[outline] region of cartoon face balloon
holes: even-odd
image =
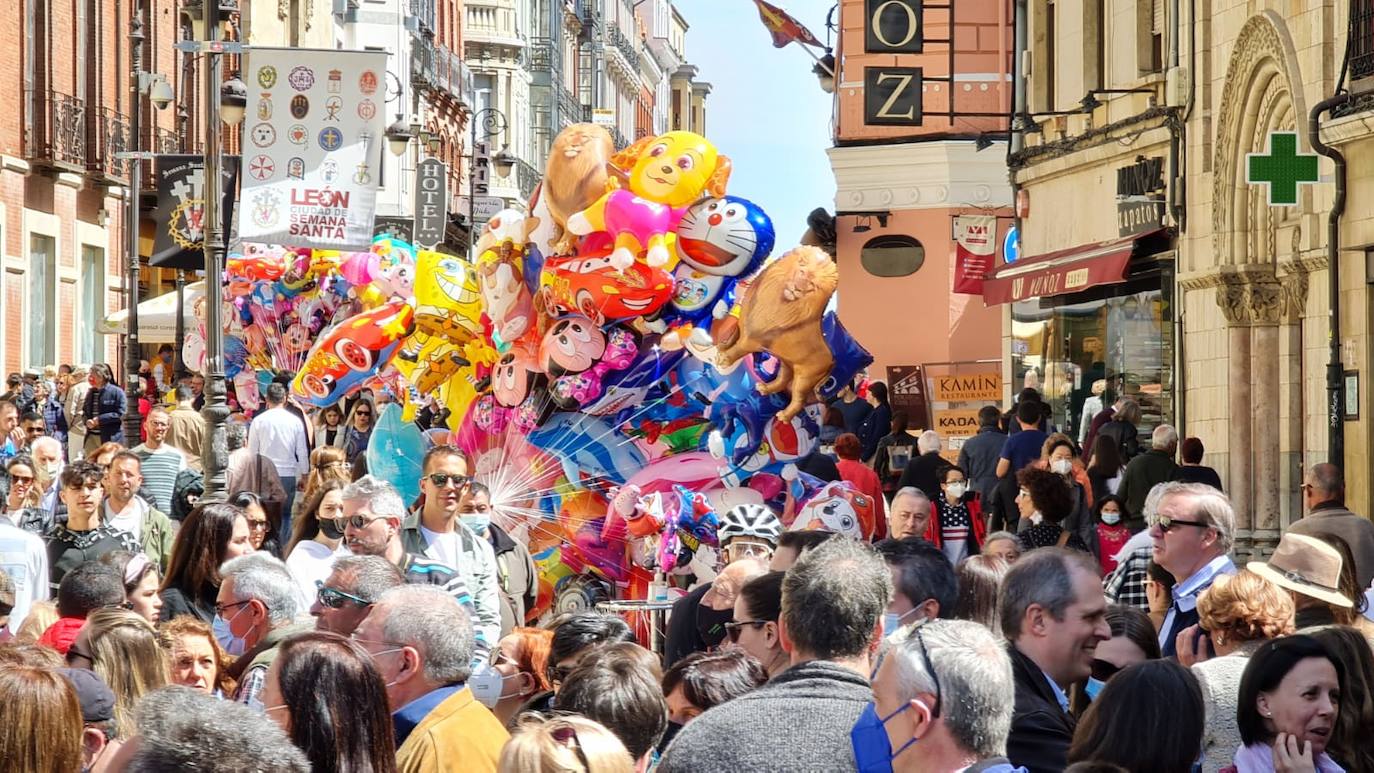
[[[697,271],[714,276],[737,277],[753,273],[771,251],[776,239],[772,221],[758,206],[743,198],[728,195],[720,198],[711,198],[692,206],[679,224],[677,231],[677,250],[682,262]]]
[[[569,315],[554,322],[545,334],[540,347],[539,361],[545,372],[554,377],[572,373],[579,373],[588,369],[600,359],[606,350],[606,339],[604,333],[588,318],[582,315]]]
[[[844,482],[834,482],[828,484],[813,496],[801,509],[792,525],[790,530],[818,530],[842,534],[858,539],[867,539],[873,535],[875,523],[875,502],[868,496],[860,493]]]

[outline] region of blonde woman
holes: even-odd
[[[153,626],[136,613],[122,609],[103,608],[90,614],[85,625],[67,652],[67,662],[71,667],[91,669],[102,678],[115,694],[114,712],[118,740],[126,740],[134,731],[134,711],[139,700],[147,693],[162,687],[169,683],[166,656],[159,646]]]
[[[1198,599],[1199,626],[1190,627],[1180,634],[1180,642],[1193,642],[1207,632],[1198,646],[1178,647],[1179,663],[1191,666],[1202,688],[1207,719],[1204,734],[1204,770],[1216,770],[1229,765],[1236,749],[1242,744],[1237,722],[1237,704],[1241,678],[1251,656],[1264,642],[1294,633],[1295,608],[1291,594],[1248,569],[1231,576],[1220,576]],[[1209,641],[1215,656],[1207,657],[1206,646]]]
[[[63,399],[63,410],[68,426],[68,445],[67,452],[68,462],[74,462],[85,458],[85,447],[88,433],[86,428],[85,399],[90,389],[87,366],[77,365],[70,375],[70,384]]]
[[[522,718],[511,737],[502,750],[498,773],[632,773],[635,768],[629,753],[616,736],[597,722],[578,716],[564,716],[548,718],[533,713]]]

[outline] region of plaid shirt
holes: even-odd
[[[1145,588],[1148,565],[1152,557],[1152,548],[1147,545],[1133,551],[1121,560],[1116,570],[1104,579],[1105,594],[1111,602],[1135,607],[1145,612],[1149,612],[1148,597]]]

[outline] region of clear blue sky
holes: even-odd
[[[806,227],[805,216],[818,205],[833,212],[835,184],[825,150],[831,143],[830,129],[832,96],[824,93],[811,69],[814,60],[796,43],[776,50],[752,0],[673,0],[689,26],[686,44],[688,61],[699,68],[699,77],[713,85],[707,104],[707,135],[735,164],[728,191],[758,203],[773,219],[778,236],[776,252],[795,246]],[[825,41],[825,17],[833,3],[829,0],[771,0],[811,30],[820,40]]]

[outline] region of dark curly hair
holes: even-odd
[[[1017,472],[1017,483],[1029,493],[1032,503],[1047,522],[1059,523],[1070,514],[1073,508],[1073,497],[1068,484],[1063,477],[1049,471],[1029,466]]]

